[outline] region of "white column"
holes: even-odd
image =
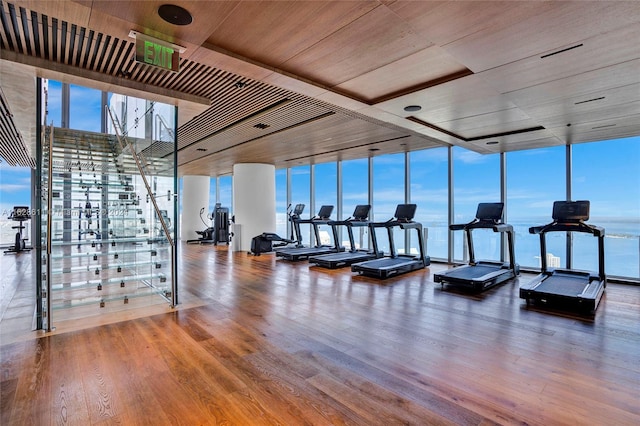
[[[234,250],[245,251],[250,251],[252,238],[265,232],[275,232],[276,224],[275,166],[268,164],[247,163],[233,165],[233,213],[235,217],[234,234]]]
[[[207,222],[207,226],[211,226],[206,216],[211,213],[209,210],[209,195],[211,178],[208,176],[183,176],[182,203],[182,214],[180,222],[180,238],[184,241],[192,239],[198,239],[199,235],[195,231],[203,231],[205,227],[200,218],[200,210],[204,207],[203,219]]]

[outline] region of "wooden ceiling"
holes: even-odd
[[[3,1],[0,17],[1,75],[7,60],[34,68],[33,74],[120,93],[141,95],[179,105],[178,157],[180,174],[225,175],[236,162],[268,162],[279,167],[330,160],[354,158],[440,146],[458,145],[484,154],[640,135],[640,2],[589,2],[378,1],[174,1],[192,13],[194,22],[186,27],[169,24],[159,17],[156,9],[167,1]],[[179,74],[159,70],[134,62],[131,29],[184,46]],[[5,93],[20,86],[13,77],[0,80]],[[420,105],[420,111],[405,112],[408,105]]]

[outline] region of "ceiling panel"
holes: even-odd
[[[328,86],[335,86],[420,51],[432,45],[429,41],[408,29],[404,21],[384,6],[380,6],[333,33],[281,65],[285,70]],[[403,78],[400,74],[399,79]]]
[[[333,1],[244,1],[239,4],[220,26],[210,33],[207,42],[248,58],[273,66],[281,67],[284,62],[314,46],[375,8],[380,6],[378,2],[368,0],[355,2]]]
[[[505,93],[580,74],[588,70],[599,69],[640,58],[640,25],[634,24],[586,39],[576,41],[572,43],[561,45],[551,51],[544,51],[521,60],[482,72],[478,74],[493,87],[501,93]]]
[[[640,9],[637,2],[590,2],[586,8],[584,2],[517,2],[517,13],[525,13],[519,18],[506,20],[500,11],[493,21],[500,20],[496,26],[488,26],[477,32],[443,46],[447,52],[476,73],[559,48],[599,34],[640,22]]]
[[[469,70],[456,61],[442,49],[436,46],[432,46],[374,70],[358,76],[334,87],[339,91],[371,103],[379,103],[379,98],[395,96],[401,92],[414,91],[419,87],[439,80],[451,75],[460,74]]]

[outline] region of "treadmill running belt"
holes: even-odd
[[[373,264],[375,268],[383,268],[395,266],[402,263],[414,261],[415,259],[406,257],[408,258],[383,258],[375,260],[370,261],[372,266]]]
[[[487,265],[477,265],[470,267],[461,267],[452,269],[447,272],[444,276],[444,281],[447,278],[468,279],[472,279],[477,277],[481,277],[487,274],[495,271],[500,269],[500,267]]]
[[[581,294],[589,283],[584,277],[576,277],[557,275],[549,277],[536,287],[537,292],[554,294],[564,296],[575,297]]]

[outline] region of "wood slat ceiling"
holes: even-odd
[[[176,26],[163,21],[156,13],[163,0],[136,1],[0,1],[0,58],[34,67],[39,76],[93,81],[100,89],[175,99],[180,105],[178,140],[180,173],[227,174],[235,161],[264,161],[280,167],[296,161],[316,162],[320,159],[365,156],[452,144],[483,154],[639,135],[640,77],[640,5],[637,1],[583,2],[444,1],[434,2],[364,0],[355,2],[333,1],[294,2],[252,1],[207,2],[194,0],[175,2],[194,14],[192,25]],[[131,29],[184,46],[179,73],[159,70],[134,62]],[[421,105],[420,112],[404,112],[406,105]],[[237,82],[245,83],[243,90],[235,86]],[[368,151],[375,144],[381,151]]]

